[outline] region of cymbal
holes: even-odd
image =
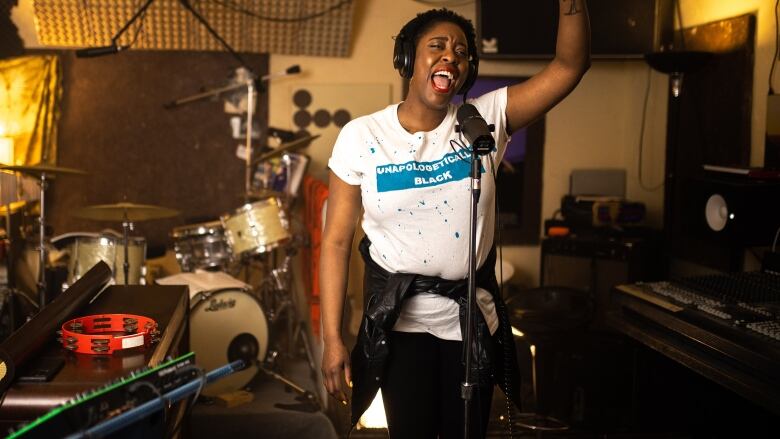
[[[6,215],[10,209],[11,214],[15,213],[23,209],[28,206],[28,202],[24,200],[16,201],[10,203],[6,205],[7,204],[0,205],[0,215]],[[37,203],[37,199],[36,201],[33,203]]]
[[[74,216],[80,218],[101,221],[111,221],[118,222],[127,220],[132,222],[167,218],[179,215],[179,211],[161,206],[137,204],[125,202],[102,205],[95,205],[83,207],[70,213]]]
[[[16,172],[19,172],[40,177],[43,174],[56,174],[84,175],[88,174],[86,172],[78,169],[68,168],[42,163],[32,165],[0,165],[0,170]]]
[[[280,199],[286,197],[287,195],[286,193],[269,189],[254,189],[246,194],[242,193],[241,195],[246,197],[252,200],[259,200],[273,197]]]
[[[285,152],[306,146],[312,141],[321,136],[318,134],[304,137],[280,145],[271,151],[263,154],[252,160],[252,165],[254,165],[274,157],[281,155]]]

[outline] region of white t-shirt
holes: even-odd
[[[375,113],[352,120],[340,131],[328,167],[347,184],[360,186],[364,213],[361,226],[371,242],[370,252],[372,259],[389,272],[415,273],[452,280],[467,278],[471,201],[469,151],[461,148],[468,142],[455,131],[457,106],[450,104],[447,115],[440,125],[432,131],[409,133],[400,124],[397,114],[397,103]],[[491,161],[497,166],[504,154],[508,140],[505,118],[507,96],[506,87],[469,100],[489,124],[495,124],[496,151],[482,158],[481,194],[478,206],[477,237],[477,268],[485,262],[493,241],[495,214],[495,188]],[[461,340],[457,302],[433,293],[423,293],[406,299],[394,330],[408,332],[428,332],[442,339]],[[478,288],[477,301],[492,333],[497,329],[498,321],[492,298],[487,291]]]

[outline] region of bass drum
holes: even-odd
[[[234,373],[206,386],[202,392],[205,396],[213,396],[240,389],[248,384],[258,371],[258,366],[253,362],[265,360],[269,341],[269,329],[267,319],[259,302],[245,289],[226,288],[200,292],[192,298],[190,314],[190,345],[196,356],[196,363],[208,372],[238,359],[248,359],[251,364],[244,370]]]

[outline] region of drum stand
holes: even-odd
[[[299,318],[298,303],[291,288],[290,275],[290,266],[293,250],[289,248],[280,267],[272,269],[265,274],[256,294],[261,302],[266,308],[269,320],[272,324],[277,322],[283,315],[285,319],[287,338],[287,356],[292,357],[295,353],[295,348],[299,339],[302,344],[305,352],[307,362],[312,374],[316,374],[317,369],[315,363],[312,349],[305,331],[305,323]],[[265,263],[263,267],[269,267]],[[273,259],[270,255],[268,259]]]
[[[47,250],[45,244],[45,194],[48,184],[45,172],[41,172],[39,181],[40,193],[39,232],[39,256],[38,279],[37,290],[38,288],[38,298],[39,310],[42,310],[46,303],[46,288],[47,290],[45,271]]]
[[[128,247],[129,243],[129,231],[134,230],[133,224],[128,218],[127,212],[125,211],[123,220],[122,225],[123,229],[124,247],[124,260],[123,264],[124,284],[126,287],[129,283],[129,251]]]

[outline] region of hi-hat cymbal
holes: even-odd
[[[125,202],[102,205],[95,205],[83,207],[71,212],[72,215],[80,218],[101,221],[113,221],[118,222],[127,220],[132,222],[167,218],[179,215],[179,211],[161,206],[137,204]]]
[[[39,177],[43,174],[48,174],[55,175],[59,174],[82,175],[88,174],[84,171],[76,169],[57,166],[43,163],[33,165],[0,165],[0,170],[14,172],[18,172]]]
[[[316,135],[303,137],[280,145],[271,151],[263,154],[252,160],[252,164],[254,165],[282,154],[288,151],[306,146],[312,141],[321,136],[317,133]]]

